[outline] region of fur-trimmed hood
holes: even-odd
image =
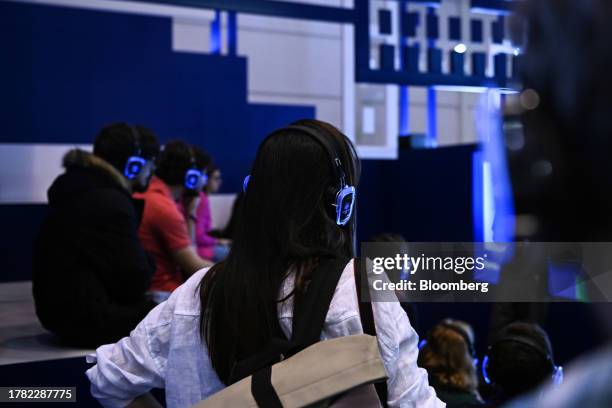
[[[72,149],[66,153],[63,159],[63,167],[67,169],[73,166],[78,166],[88,168],[96,168],[105,172],[120,186],[129,191],[131,190],[126,178],[121,175],[112,165],[103,159],[92,154],[92,153],[79,149]]]
[[[92,190],[102,188],[114,188],[122,190],[127,194],[131,194],[131,189],[127,179],[120,174],[119,171],[106,161],[86,151],[78,149],[72,149],[64,156],[62,164],[66,171],[56,179],[48,191],[49,204],[53,206],[60,204],[70,199],[73,195]]]

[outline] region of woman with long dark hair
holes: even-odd
[[[355,216],[351,216],[352,201],[349,197],[337,207],[336,199],[339,188],[357,185],[360,169],[355,149],[347,137],[330,124],[314,120],[302,120],[272,133],[260,145],[248,182],[233,246],[226,260],[197,273],[173,293],[169,300],[152,311],[128,337],[113,345],[107,345],[97,349],[97,365],[88,371],[93,395],[107,406],[125,405],[154,387],[165,387],[168,406],[190,406],[220,390],[229,383],[232,369],[236,363],[259,352],[269,342],[273,328],[279,326],[288,338],[291,333],[294,294],[304,288],[321,259],[330,257],[351,259],[354,255],[354,230]],[[417,407],[443,406],[428,383],[426,371],[417,367],[417,337],[399,303],[380,303],[373,305],[379,348],[388,377],[388,406]],[[348,261],[342,273],[326,317],[321,340],[363,333],[353,270],[353,261]],[[322,360],[312,364],[326,364]]]

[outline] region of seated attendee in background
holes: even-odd
[[[484,404],[477,390],[478,386],[478,379],[476,370],[477,364],[474,347],[474,333],[470,325],[465,322],[449,319],[445,319],[430,330],[425,338],[421,341],[418,361],[418,365],[426,369],[429,375],[430,384],[435,388],[438,397],[447,404],[448,408],[459,407],[472,407]]]
[[[198,254],[202,258],[215,262],[223,260],[229,252],[229,247],[230,241],[223,238],[217,238],[210,235],[211,227],[212,223],[209,197],[209,192],[218,191],[221,182],[221,178],[219,169],[215,167],[211,170],[205,167],[200,170],[206,175],[206,181],[202,190],[194,190],[190,189],[186,190],[183,198],[182,207],[185,216],[194,228],[193,235]],[[207,159],[207,167],[211,161],[210,156],[205,152],[196,146],[192,146],[193,151],[199,156]],[[188,213],[187,209],[197,204],[195,214]],[[193,199],[198,199],[200,203],[194,203]]]
[[[144,193],[135,195],[145,201],[143,217],[138,234],[144,247],[155,259],[156,267],[149,292],[156,301],[162,301],[188,277],[199,269],[212,265],[209,261],[203,259],[198,255],[194,245],[196,211],[199,204],[199,198],[192,199],[186,209],[187,219],[183,213],[180,202],[187,190],[196,192],[201,190],[205,181],[202,171],[208,164],[209,158],[183,141],[175,140],[167,143],[160,155],[154,177],[152,178],[149,189]]]
[[[260,356],[280,336],[292,337],[295,296],[309,296],[307,284],[330,270],[319,269],[318,265],[333,260],[341,270],[335,270],[337,281],[330,304],[321,327],[320,339],[330,339],[362,333],[366,322],[361,321],[353,261],[355,238],[354,191],[359,175],[359,161],[351,141],[331,124],[313,120],[304,120],[273,132],[261,143],[247,183],[241,218],[241,224],[227,259],[194,275],[164,303],[151,312],[127,338],[96,350],[97,364],[87,371],[92,393],[104,406],[133,406],[148,399],[147,392],[154,387],[165,386],[167,406],[191,406],[221,390],[236,380],[236,366],[247,359]],[[372,311],[382,363],[388,375],[386,401],[389,407],[408,407],[431,408],[444,406],[428,383],[426,371],[416,365],[418,337],[397,302],[372,302]],[[322,367],[328,361],[312,360],[313,367]],[[281,402],[273,401],[269,406],[279,406]]]
[[[222,175],[220,169],[216,165],[212,164],[207,170],[208,181],[205,187],[204,191],[207,195],[214,194],[218,192],[222,183]]]
[[[34,250],[33,291],[37,314],[43,326],[71,344],[83,346],[95,346],[114,341],[128,334],[155,304],[145,298],[154,269],[138,238],[139,212],[131,197],[132,191],[144,191],[149,183],[159,149],[157,138],[151,131],[142,127],[119,123],[104,127],[96,137],[93,154],[79,149],[70,150],[63,158],[64,173],[57,177],[48,191],[49,212],[41,228]]]
[[[492,384],[497,392],[491,402],[495,405],[502,403],[523,394],[531,392],[547,381],[561,382],[562,378],[562,368],[555,365],[552,348],[548,335],[541,327],[535,324],[522,322],[517,322],[508,325],[502,329],[489,347],[487,355],[483,360],[483,375],[486,382]]]

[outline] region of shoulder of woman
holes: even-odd
[[[174,291],[168,300],[173,306],[173,314],[184,315],[200,315],[201,308],[200,289],[200,283],[210,268],[206,267],[196,272],[182,285]]]
[[[341,275],[337,285],[327,314],[326,321],[328,324],[332,324],[344,321],[355,317],[359,318],[359,309],[357,299],[357,292],[354,277],[354,260],[350,259],[346,265]]]

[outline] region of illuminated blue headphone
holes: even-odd
[[[331,158],[338,182],[338,186],[335,192],[335,198],[332,204],[335,208],[335,216],[336,224],[340,226],[346,226],[351,218],[354,208],[356,191],[355,187],[347,184],[346,177],[339,154],[336,149],[332,146],[314,130],[305,126],[293,125],[285,128],[282,130],[297,130],[312,137],[321,145]],[[243,191],[246,192],[251,175],[247,175],[244,180],[243,185]]]
[[[185,176],[184,183],[184,187],[189,190],[195,190],[198,186],[199,181],[203,180],[204,187],[208,181],[208,176],[203,172],[197,168],[197,163],[193,149],[189,146],[190,162],[190,168],[186,171]]]
[[[144,167],[146,163],[146,159],[142,157],[140,141],[140,136],[137,130],[134,126],[128,125],[132,134],[133,138],[133,146],[134,144],[133,154],[127,159],[126,164],[124,170],[124,174],[127,179],[131,180],[138,176]]]
[[[547,364],[549,364],[552,371],[552,381],[554,385],[560,385],[563,381],[564,374],[563,373],[563,366],[557,366],[554,362],[553,356],[549,351],[527,337],[518,335],[509,335],[502,338],[493,343],[489,348],[488,353],[483,359],[481,369],[483,378],[487,384],[495,383],[495,379],[490,375],[492,374],[489,369],[489,358],[488,354],[490,354],[492,349],[499,344],[507,342],[513,342],[522,344],[535,351],[546,360]]]

